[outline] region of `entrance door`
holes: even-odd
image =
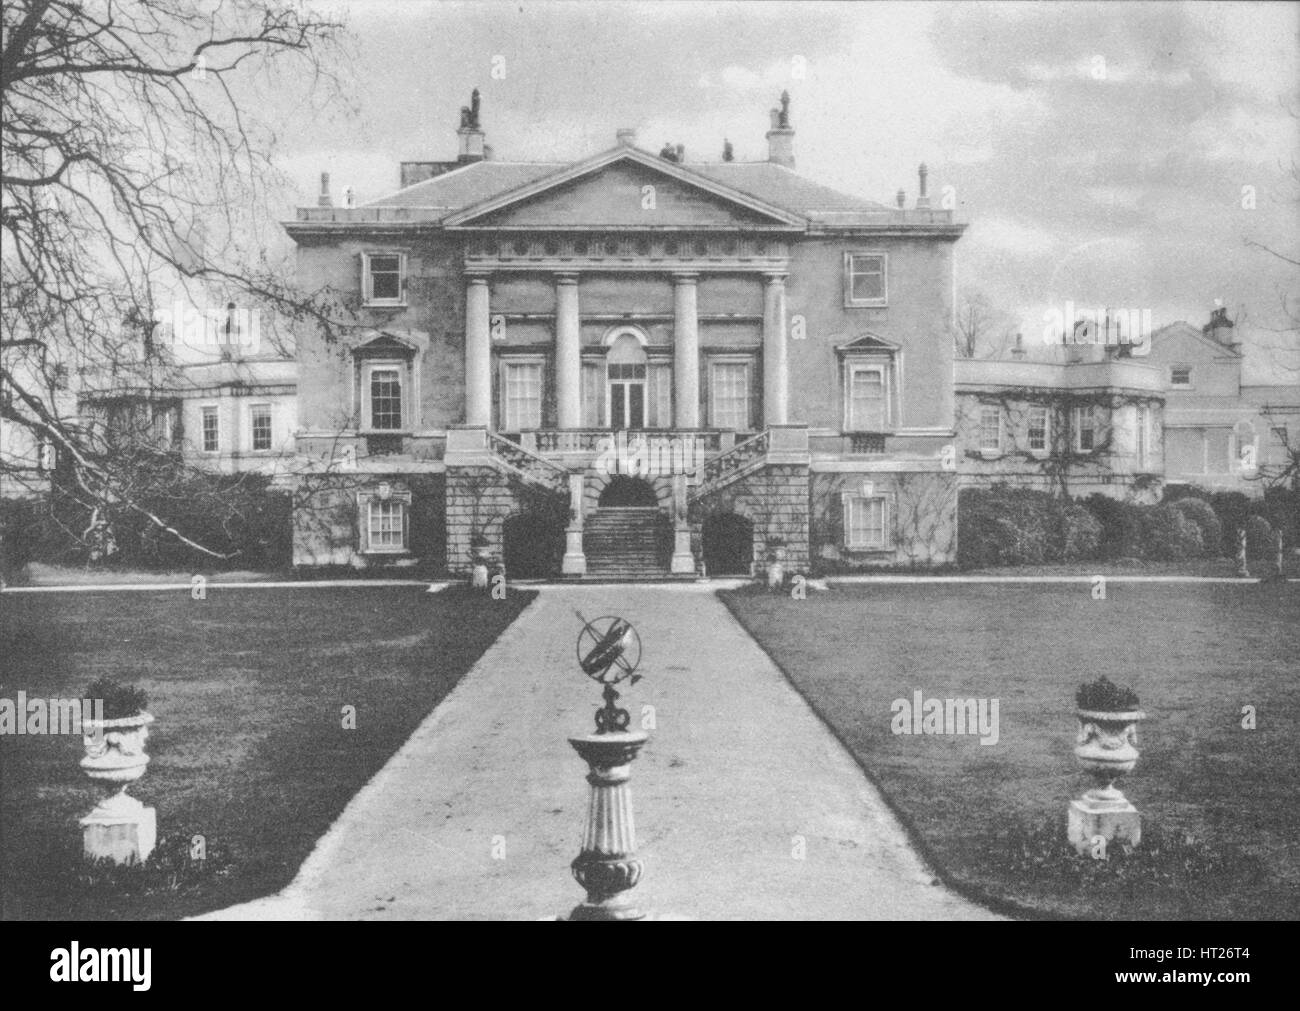
[[[607,373],[609,410],[608,414],[610,427],[615,430],[639,430],[646,427],[646,355],[636,338],[625,333],[617,339],[611,348],[607,360]]]
[[[710,515],[704,522],[701,533],[703,557],[707,573],[711,576],[720,575],[751,575],[753,559],[753,527],[749,519],[730,513]]]

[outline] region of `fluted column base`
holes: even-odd
[[[644,732],[618,732],[570,738],[570,743],[589,766],[587,780],[591,787],[587,825],[581,851],[570,866],[575,878],[587,893],[587,899],[572,910],[568,918],[572,921],[624,921],[645,919],[645,913],[638,908],[630,893],[642,876],[643,864],[637,857],[629,780],[631,763],[648,738]]]

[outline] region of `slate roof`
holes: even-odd
[[[427,209],[445,209],[448,214],[518,188],[562,170],[568,163],[503,162],[490,160],[468,164],[362,205],[366,207],[393,206],[416,207]]]
[[[782,166],[767,162],[688,163],[672,165],[799,216],[816,218],[829,213],[889,211],[884,205],[840,192],[806,179]],[[362,205],[366,207],[402,207],[444,211],[441,217],[523,187],[569,168],[570,163],[511,162],[487,160],[463,166]]]

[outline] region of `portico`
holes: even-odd
[[[671,347],[657,347],[659,368],[671,372],[671,383],[657,394],[661,401],[670,395],[672,412],[647,409],[645,359],[618,342],[618,327],[611,326],[599,346],[583,345],[584,322],[607,319],[609,314],[583,315],[582,294],[583,279],[603,275],[603,263],[588,268],[543,273],[554,287],[553,368],[549,371],[556,427],[561,432],[593,428],[584,422],[583,358],[599,353],[611,364],[597,393],[606,402],[600,411],[605,423],[594,426],[612,431],[647,428],[691,432],[724,426],[701,424],[701,354],[698,291],[700,270],[665,270],[657,264],[646,264],[641,274],[659,279],[672,287]],[[493,329],[509,326],[509,317],[494,319],[491,292],[492,278],[519,270],[513,265],[498,264],[495,270],[480,265],[465,274],[465,336],[466,424],[509,431],[493,413]],[[760,345],[749,349],[762,370],[762,425],[785,424],[788,419],[788,364],[784,272],[738,264],[710,265],[715,276],[747,274],[761,278],[763,306]],[[650,314],[628,313],[626,332],[644,334]],[[760,417],[754,417],[751,429],[760,428]]]

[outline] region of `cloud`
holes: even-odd
[[[970,244],[1023,256],[1030,256],[1052,252],[1060,243],[1051,232],[1027,223],[1004,217],[985,216],[978,219],[971,225],[966,240]]]

